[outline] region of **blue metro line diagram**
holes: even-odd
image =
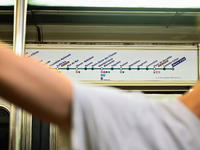
[[[78,80],[89,81],[135,81],[140,80],[145,81],[170,80],[175,81],[186,80],[197,81],[197,51],[187,50],[127,50],[53,50],[31,49],[26,50],[26,55],[29,57],[36,57],[41,62],[53,69],[55,69],[60,73],[71,77]]]

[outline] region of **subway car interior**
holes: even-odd
[[[180,95],[189,90],[199,78],[199,54],[200,32],[200,2],[195,0],[169,1],[150,0],[150,3],[144,0],[136,1],[132,1],[126,0],[122,2],[118,2],[110,0],[104,1],[83,1],[79,0],[75,1],[58,1],[54,2],[49,0],[1,0],[0,5],[0,40],[7,43],[15,49],[16,46],[21,48],[21,55],[26,55],[29,57],[33,57],[56,70],[60,74],[69,76],[84,83],[115,87],[128,92],[137,91],[141,91],[152,97],[172,96],[173,97]],[[70,141],[67,135],[63,135],[59,128],[52,124],[45,123],[33,117],[32,115],[0,98],[0,149],[35,150],[51,150],[70,149],[68,145],[65,141]]]

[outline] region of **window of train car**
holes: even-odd
[[[114,0],[76,0],[72,1],[60,0],[54,1],[56,0],[29,0],[29,4],[31,5],[46,6],[65,6],[92,7],[119,7],[146,8],[200,8],[200,1],[198,0],[175,0],[177,1],[171,0],[129,0],[118,1]]]
[[[0,107],[0,147],[1,145],[0,149],[4,150],[8,149],[9,131],[9,114],[8,110],[4,109],[6,108]]]

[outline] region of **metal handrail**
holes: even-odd
[[[25,55],[24,54],[25,46],[25,41],[26,23],[27,5],[27,0],[15,0],[14,11],[14,19],[13,46],[13,51],[16,55],[21,56]],[[24,116],[23,115],[23,111],[19,108],[15,106],[12,103],[10,114],[10,130],[9,145],[9,149],[12,150],[20,150],[25,149],[22,146],[22,136],[23,120]]]

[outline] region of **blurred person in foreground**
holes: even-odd
[[[83,85],[75,82],[51,70],[34,60],[29,58],[15,56],[5,44],[1,43],[0,46],[0,96],[30,112],[35,116],[45,121],[54,123],[61,127],[66,129],[72,133],[72,148],[75,150],[200,150],[200,81],[198,81],[191,91],[186,93],[177,99],[167,99],[159,101],[147,98],[143,93],[127,93],[116,89],[105,87],[96,87],[89,85]]]

